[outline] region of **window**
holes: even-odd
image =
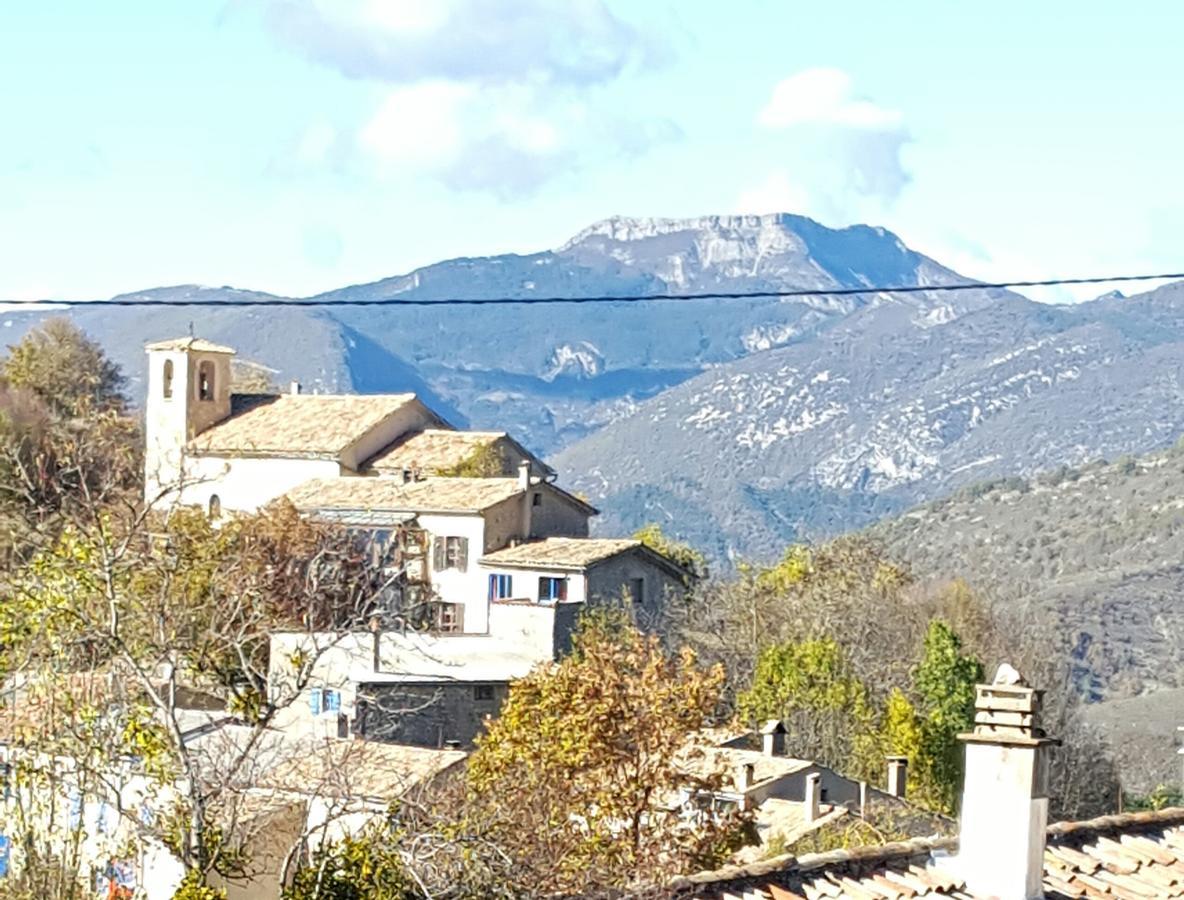
[[[174,364],[171,360],[165,360],[163,367],[163,395],[164,399],[171,399],[173,395]]]
[[[220,498],[216,493],[210,496],[208,503],[208,515],[210,519],[218,519],[221,515],[221,503]]]
[[[198,369],[198,399],[204,401],[215,400],[215,381],[214,366],[211,361],[206,360],[200,363]]]
[[[535,492],[532,496],[532,507],[540,507],[542,503],[542,496],[540,492]]]
[[[467,570],[468,552],[468,539],[464,537],[435,537],[433,545],[433,568],[437,571],[453,569],[463,572]]]
[[[494,699],[494,686],[487,684],[474,685],[474,700],[478,702],[492,702]]]
[[[645,601],[645,584],[643,578],[635,578],[629,580],[628,591],[628,597],[631,603],[638,605],[644,605]]]
[[[309,692],[310,710],[314,716],[324,713],[336,713],[340,711],[340,691],[331,689],[313,688]]]
[[[435,623],[436,630],[442,633],[461,633],[463,629],[463,614],[464,608],[462,604],[446,603],[436,603],[435,608]]]
[[[494,600],[507,599],[512,597],[513,587],[512,576],[507,574],[491,574],[489,577],[489,599]]]
[[[567,599],[567,578],[545,577],[539,577],[538,586],[538,598],[540,602],[552,602],[563,601]]]
[[[98,834],[105,834],[109,833],[113,830],[114,822],[114,809],[105,801],[100,801],[100,804],[96,820],[96,829]]]
[[[77,829],[81,827],[83,803],[82,796],[77,790],[72,790],[69,796],[68,822],[71,829]]]

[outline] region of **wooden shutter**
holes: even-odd
[[[457,561],[457,568],[462,572],[467,571],[468,555],[468,538],[462,537],[456,539],[458,544]]]
[[[442,537],[435,537],[433,540],[433,567],[436,572],[442,571],[447,567],[446,554],[446,539]]]

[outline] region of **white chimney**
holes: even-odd
[[[1038,727],[1042,693],[1026,686],[1011,665],[1000,666],[993,685],[977,685],[974,732],[960,736],[966,751],[958,852],[952,863],[967,883],[968,893],[1008,900],[1032,900],[1043,896],[1043,861],[1049,802],[1047,792],[1049,748],[1056,743]]]
[[[888,756],[887,761],[887,793],[895,797],[905,798],[907,789],[907,769],[908,761],[906,756]]]
[[[805,805],[804,818],[807,823],[815,822],[819,817],[821,812],[820,806],[821,798],[821,774],[816,772],[807,775],[805,782]]]
[[[300,382],[296,380],[291,380],[289,387],[289,393],[294,396],[301,394],[301,386]]]
[[[766,756],[785,756],[785,741],[786,729],[781,720],[767,720],[761,728],[762,750]]]
[[[734,784],[736,791],[742,794],[747,792],[753,785],[755,774],[755,765],[750,763],[737,766],[734,776]]]
[[[531,464],[529,460],[524,460],[519,464],[518,471],[518,485],[520,490],[528,490],[530,486]]]

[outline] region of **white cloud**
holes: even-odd
[[[466,104],[473,97],[474,91],[465,85],[441,81],[429,81],[406,87],[396,88],[389,93],[371,118],[361,129],[358,136],[360,146],[384,165],[398,167],[435,168],[455,158],[462,146],[464,129],[462,115]]]
[[[885,130],[899,127],[903,119],[898,111],[884,108],[869,100],[855,96],[851,77],[844,71],[833,68],[812,68],[795,74],[781,81],[774,87],[771,98],[758,115],[758,122],[765,127],[778,129],[807,124],[824,124],[860,129]]]
[[[430,77],[500,84],[529,80],[552,83],[583,84],[603,83],[614,78],[630,63],[644,62],[658,54],[652,37],[644,36],[614,14],[603,0],[262,0],[274,34],[318,62],[332,67],[348,76],[402,84]]]
[[[388,83],[389,92],[348,143],[388,176],[428,174],[456,189],[491,192],[504,198],[530,192],[552,177],[577,169],[593,159],[634,156],[682,133],[666,120],[634,121],[598,101],[597,88],[615,79],[626,67],[651,61],[658,52],[653,41],[613,14],[604,0],[254,0],[263,5],[275,34],[285,43],[349,77]],[[301,141],[296,155],[301,162],[340,161],[340,139],[313,125]]]
[[[807,214],[834,226],[881,219],[910,179],[901,160],[902,147],[910,140],[901,114],[856,94],[851,77],[840,69],[816,68],[797,73],[779,82],[756,118],[758,124],[785,142],[776,148],[780,164],[755,185],[742,191],[736,205],[742,211],[781,211]]]
[[[737,213],[754,214],[789,212],[803,212],[809,210],[813,204],[809,191],[801,186],[793,183],[785,171],[774,171],[758,184],[742,192],[736,203],[735,209]]]

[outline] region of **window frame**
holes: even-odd
[[[166,400],[172,400],[174,392],[173,387],[175,372],[174,362],[170,359],[166,359],[163,364],[162,371],[162,397]]]
[[[494,702],[496,698],[495,686],[491,684],[474,684],[473,696],[474,702],[485,703]]]
[[[501,601],[508,600],[513,598],[513,575],[508,573],[492,573],[489,575],[488,588],[488,597],[490,601]]]
[[[568,596],[568,588],[569,578],[557,576],[540,575],[538,579],[538,599],[540,603],[552,604],[566,601]],[[548,586],[544,593],[544,584]],[[558,591],[553,590],[558,584]]]

